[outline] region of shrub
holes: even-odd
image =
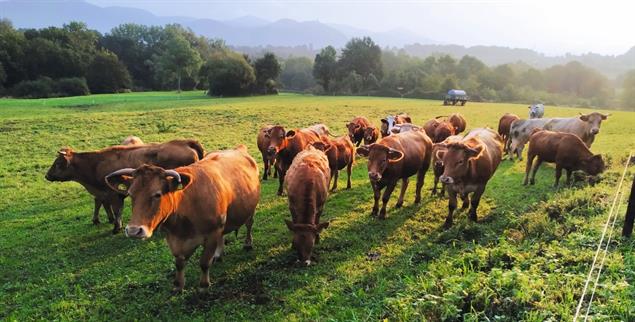
[[[89,86],[92,93],[115,93],[131,87],[131,79],[127,69],[118,59],[116,55],[110,52],[104,51],[98,53],[88,67],[86,78]]]
[[[56,81],[56,91],[59,96],[80,96],[89,95],[90,93],[85,79],[76,77],[74,78],[62,78]]]
[[[255,73],[253,68],[247,61],[244,56],[234,52],[219,52],[214,54],[204,67],[208,79],[209,89],[208,94],[211,96],[236,96],[248,94],[250,89],[255,82]]]
[[[45,98],[53,96],[54,90],[54,83],[52,79],[48,77],[41,77],[36,80],[32,80],[22,81],[17,84],[12,88],[12,92],[14,96],[24,98]]]

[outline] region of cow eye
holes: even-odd
[[[463,160],[459,160],[458,163],[458,164],[462,164],[465,162]]]
[[[152,198],[155,199],[159,199],[161,197],[161,193],[160,192],[156,192],[152,194]]]

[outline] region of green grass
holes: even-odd
[[[128,135],[137,135],[149,143],[178,138],[196,138],[210,151],[245,143],[256,158],[255,135],[262,123],[280,123],[292,129],[323,121],[336,133],[344,134],[344,124],[355,115],[365,115],[375,122],[388,113],[407,111],[416,123],[458,110],[468,119],[468,128],[494,126],[504,111],[526,116],[526,105],[471,103],[464,107],[442,107],[439,101],[358,97],[321,97],[290,95],[245,98],[209,99],[199,91],[179,94],[162,92],[31,100],[0,100],[0,281],[0,319],[82,320],[86,319],[235,320],[467,320],[534,321],[571,319],[626,155],[635,148],[635,113],[614,111],[597,138],[592,151],[610,156],[611,168],[594,187],[579,183],[571,188],[553,189],[553,166],[542,166],[535,186],[523,187],[524,163],[503,162],[489,184],[479,210],[479,223],[470,223],[463,211],[457,215],[453,229],[441,230],[448,201],[430,197],[431,173],[427,174],[422,206],[413,206],[414,190],[411,185],[403,209],[395,210],[396,192],[390,202],[387,221],[371,219],[372,193],[366,176],[366,161],[360,158],[354,170],[353,188],[330,195],[324,218],[334,220],[317,247],[318,263],[305,269],[294,264],[295,255],[290,249],[291,237],[283,221],[290,217],[285,198],[275,196],[277,180],[262,182],[262,195],[254,226],[254,250],[246,253],[232,234],[223,262],[211,266],[212,286],[206,295],[195,292],[199,275],[197,251],[186,268],[186,289],[182,294],[170,295],[174,264],[161,233],[144,242],[110,234],[110,224],[91,225],[92,199],[78,183],[48,183],[43,177],[60,147],[70,146],[78,150],[94,150],[119,142]],[[596,320],[634,320],[635,309],[635,242],[618,239],[612,243],[591,313]],[[587,110],[548,106],[546,116],[570,116]],[[129,218],[130,208],[127,200],[124,221]]]

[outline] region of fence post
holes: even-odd
[[[630,196],[628,200],[628,205],[626,213],[623,227],[622,236],[627,237],[631,236],[635,219],[635,177],[634,177],[631,189]]]

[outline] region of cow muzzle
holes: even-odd
[[[276,153],[277,152],[275,147],[270,147],[267,149],[267,153],[271,156],[275,155]]]
[[[370,180],[373,181],[377,181],[381,180],[382,177],[380,173],[369,171],[368,174]]]
[[[448,176],[443,175],[439,178],[442,183],[447,184],[453,184],[454,182],[453,178]]]
[[[594,135],[598,134],[599,133],[599,129],[598,128],[595,128],[591,129],[591,134]]]
[[[127,225],[125,228],[125,234],[127,237],[134,238],[138,238],[143,239],[148,238],[153,234],[144,226],[135,226]]]

